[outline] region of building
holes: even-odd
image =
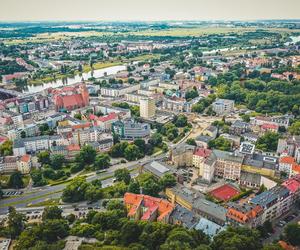
[[[134,92],[139,90],[140,88],[140,84],[125,85],[121,84],[115,84],[108,87],[101,87],[100,92],[102,96],[119,97],[125,96],[126,94]]]
[[[154,99],[146,98],[141,98],[140,101],[140,115],[142,118],[149,119],[155,116],[156,107],[155,105],[155,101]]]
[[[123,121],[119,120],[112,124],[112,130],[114,134],[118,135],[121,139],[132,140],[139,138],[144,138],[150,135],[150,124],[146,123],[139,123],[132,120],[127,120]]]
[[[170,154],[170,158],[172,163],[175,167],[192,166],[193,164],[193,155],[195,147],[195,146],[190,145],[186,144],[180,144],[175,147],[176,148],[171,149]]]
[[[285,138],[281,138],[278,140],[277,153],[278,154],[286,153],[288,155],[294,157],[297,163],[300,163],[300,136],[292,136]]]
[[[252,189],[259,189],[262,185],[268,189],[270,189],[277,185],[278,184],[274,181],[268,178],[257,173],[254,173],[241,171],[241,175],[239,183],[241,186]]]
[[[203,171],[204,173],[203,167],[203,163],[205,160],[205,159],[209,157],[212,151],[208,149],[202,148],[198,148],[194,151],[193,156],[193,161],[192,165],[197,168],[199,169],[199,175],[202,176],[203,176]]]
[[[218,224],[219,225],[224,226],[226,222],[226,215],[227,209],[213,202],[206,200],[204,195],[200,192],[189,189],[179,184],[178,183],[175,187],[166,189],[166,195],[169,201],[173,204],[178,204],[187,209],[199,215],[200,216],[205,218]]]
[[[176,205],[176,206],[172,213],[170,217],[170,222],[171,224],[180,225],[186,228],[191,229],[195,228],[195,227],[199,221],[200,216],[185,208],[179,205]]]
[[[217,115],[222,115],[227,114],[233,111],[234,111],[234,102],[233,100],[223,99],[217,99],[212,105],[213,111],[216,112]]]
[[[229,225],[234,226],[246,226],[251,228],[255,228],[260,225],[262,224],[262,220],[263,208],[258,205],[252,204],[248,204],[246,203],[242,204],[231,202],[229,203],[228,204],[228,209],[226,215],[227,221]]]
[[[160,222],[169,223],[169,218],[175,207],[175,206],[168,201],[160,198],[157,198],[146,195],[141,194],[125,193],[124,198],[124,203],[128,212],[127,216],[131,219],[135,220],[152,221],[156,221]]]
[[[285,155],[279,158],[279,166],[278,170],[281,172],[285,172],[288,176],[289,177],[291,177],[293,174],[293,170],[296,168],[298,168],[298,165],[295,160],[292,156]]]
[[[56,110],[57,111],[71,111],[75,109],[81,108],[89,105],[89,93],[85,85],[81,84],[74,87],[67,86],[60,89],[56,89],[52,90],[53,98]]]
[[[205,218],[200,218],[199,222],[195,227],[195,229],[203,231],[205,234],[212,238],[216,235],[222,231],[227,227],[225,226],[221,226],[216,223]]]
[[[292,202],[292,198],[290,195],[290,190],[283,186],[275,186],[275,187],[260,194],[251,199],[250,202],[252,204],[257,205],[263,208],[264,212],[263,212],[261,221],[262,225],[265,221],[271,221],[286,213],[291,210]]]
[[[12,173],[18,170],[17,159],[17,157],[13,156],[5,156],[0,158],[0,171],[6,173]]]
[[[17,164],[18,166],[18,172],[19,170],[22,174],[26,174],[30,173],[30,172],[32,165],[31,156],[27,154],[26,154],[22,156],[19,160]]]
[[[214,159],[210,159],[216,161],[215,168],[215,176],[226,179],[239,181],[240,177],[241,169],[243,161],[244,156],[238,153],[234,152],[235,153],[225,151],[217,150],[213,150],[213,152],[210,157]]]
[[[165,164],[162,162],[157,161],[153,161],[147,164],[142,167],[142,170],[148,172],[152,174],[157,178],[161,178],[166,174],[173,174],[174,172],[174,171],[171,167],[166,164]]]
[[[180,98],[175,96],[174,97],[168,98],[164,97],[163,99],[162,108],[166,110],[172,111],[177,113],[184,112],[191,112],[192,105],[189,101],[188,103],[184,98]]]
[[[230,133],[236,135],[240,135],[250,131],[250,125],[247,123],[240,120],[237,120],[233,122],[229,129]]]

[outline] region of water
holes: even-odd
[[[78,74],[73,77],[69,77],[64,79],[59,79],[55,81],[50,82],[39,85],[28,85],[26,89],[21,92],[26,93],[34,93],[39,92],[48,88],[53,87],[51,88],[56,88],[61,86],[70,85],[81,82],[83,80],[81,79],[87,80],[92,77],[96,78],[103,77],[106,72],[108,76],[109,75],[112,75],[117,73],[118,72],[126,69],[126,65],[118,65],[120,66],[115,66],[109,67],[102,69],[94,70],[93,73],[91,71],[87,73]]]
[[[286,46],[297,43],[298,42],[300,42],[300,36],[290,36],[290,39],[293,41],[289,42],[286,42],[285,44]]]

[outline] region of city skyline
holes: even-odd
[[[250,2],[234,0],[213,0],[209,1],[205,0],[197,0],[175,1],[168,0],[162,1],[154,0],[150,3],[143,0],[128,0],[120,2],[116,0],[107,1],[99,0],[74,1],[68,0],[58,1],[60,0],[27,0],[22,3],[16,0],[4,0],[0,2],[0,6],[2,13],[0,17],[0,21],[99,21],[152,21],[175,20],[181,21],[196,20],[256,20],[279,19],[300,19],[300,2],[296,0],[287,0],[283,6],[280,0],[254,0]]]

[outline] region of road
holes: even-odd
[[[29,190],[25,190],[24,194],[16,197],[0,200],[0,214],[7,214],[9,206],[14,206],[17,208],[25,208],[29,203],[33,204],[41,202],[45,200],[45,199],[49,199],[60,198],[63,190],[69,183],[64,183],[59,185],[53,186],[48,186],[36,188]],[[93,173],[85,179],[90,182],[96,179],[104,179],[106,180],[102,180],[103,188],[113,184],[113,175],[116,170],[122,168],[126,168],[129,170],[133,170],[141,165],[146,164],[154,160],[159,160],[165,158],[167,154],[162,154],[155,157],[147,156],[141,160],[132,162],[118,164],[114,165],[107,169],[107,171],[100,174]],[[133,176],[137,171],[132,171]]]

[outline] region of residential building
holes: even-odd
[[[142,118],[149,119],[155,116],[156,107],[155,105],[155,101],[154,99],[146,98],[141,98],[140,101],[140,115]]]
[[[30,172],[32,165],[31,156],[27,154],[24,155],[19,159],[18,164],[18,172],[19,170],[22,174],[26,174],[30,173]]]
[[[176,148],[171,149],[170,154],[170,158],[172,163],[175,167],[192,166],[193,164],[193,155],[195,147],[195,146],[190,145],[186,144],[180,144],[175,147]]]
[[[229,225],[236,226],[246,226],[251,228],[255,228],[260,225],[262,224],[262,222],[263,208],[258,205],[254,204],[250,204],[244,203],[242,204],[231,202],[229,203],[228,204],[228,209],[226,215],[227,221]]]
[[[118,97],[125,96],[126,94],[134,92],[139,90],[140,88],[140,84],[125,85],[121,84],[115,84],[108,87],[101,87],[100,91],[102,96]]]
[[[217,99],[212,105],[213,111],[216,112],[217,115],[222,115],[227,114],[233,111],[234,111],[234,102],[233,100],[223,99]]]

